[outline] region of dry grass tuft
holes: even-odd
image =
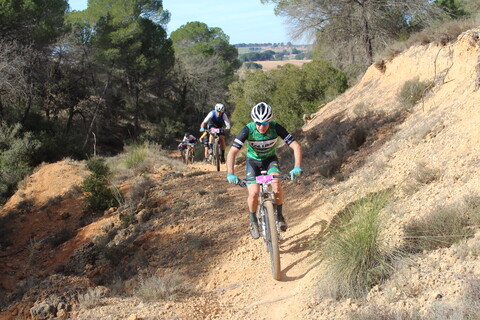
[[[416,78],[415,79],[409,80],[405,82],[397,96],[397,100],[404,106],[406,110],[411,110],[418,102],[424,98],[426,94],[433,86],[433,82],[427,81],[423,82],[418,80],[420,79]]]
[[[365,294],[374,286],[386,279],[393,270],[393,261],[401,254],[392,248],[388,248],[382,230],[379,215],[391,196],[393,190],[386,190],[381,192],[370,194],[348,206],[336,215],[327,230],[327,234],[318,243],[320,257],[326,266],[327,280],[320,286],[335,287],[333,294],[338,297],[359,297]]]
[[[191,289],[186,283],[186,279],[177,273],[169,274],[162,277],[155,275],[146,278],[142,278],[134,292],[134,295],[146,301],[173,300],[177,299],[181,295],[189,293]]]
[[[421,162],[417,164],[416,168],[413,172],[412,175],[415,180],[416,181],[421,184],[425,185],[433,182],[439,179],[441,175],[441,171],[439,169],[429,168],[425,162]]]
[[[97,287],[98,288],[88,288],[87,292],[83,294],[78,294],[78,300],[80,307],[80,308],[87,309],[91,309],[97,306],[101,305],[101,299],[104,295],[104,291]]]
[[[383,60],[390,61],[402,52],[415,45],[427,45],[431,43],[438,45],[444,46],[456,40],[458,36],[462,34],[465,30],[469,30],[478,27],[478,20],[474,19],[465,19],[463,20],[453,20],[449,22],[443,22],[442,24],[426,28],[420,32],[414,34],[404,41],[397,41],[392,43],[381,52],[375,59],[375,61],[381,61]]]
[[[459,241],[467,238],[473,236],[473,231],[468,228],[469,222],[468,217],[465,212],[460,210],[457,206],[450,206],[448,207],[441,207],[436,209],[426,216],[412,221],[405,226],[405,250],[414,253],[421,252],[425,250],[434,250],[439,248],[448,247]]]
[[[373,305],[364,310],[355,313],[348,318],[354,320],[389,320],[393,319],[410,320],[419,320],[423,319],[420,314],[417,310],[410,311],[406,310],[398,310],[394,311],[387,307],[384,307]]]

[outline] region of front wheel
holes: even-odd
[[[193,163],[194,162],[195,154],[194,150],[192,150],[191,157],[191,163]]]
[[[187,148],[184,152],[184,163],[188,165],[189,164],[190,154],[190,150]]]
[[[191,164],[193,164],[194,160],[195,152],[194,153],[194,148],[192,148],[194,147],[190,148],[188,158],[188,162]]]
[[[217,171],[220,171],[220,149],[219,142],[217,139],[214,144],[214,160],[216,167]]]
[[[186,164],[187,164],[186,155],[186,150],[182,150],[181,153],[182,162]]]
[[[271,269],[272,275],[275,280],[280,280],[281,276],[280,256],[279,247],[279,242],[274,211],[274,207],[271,201],[265,201],[264,206],[265,214],[264,212],[265,226],[265,239],[270,256],[271,264]]]

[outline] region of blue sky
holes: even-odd
[[[210,27],[220,27],[230,38],[230,44],[245,43],[286,43],[290,41],[297,44],[288,37],[288,28],[283,18],[274,15],[274,5],[270,4],[261,4],[260,0],[163,0],[164,9],[168,10],[171,14],[171,19],[166,29],[170,33],[190,21],[199,21],[205,23]],[[87,6],[87,0],[69,0],[69,4],[73,10],[84,10]]]

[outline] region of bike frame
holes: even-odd
[[[280,259],[279,246],[278,242],[282,240],[281,230],[278,221],[277,211],[274,200],[274,193],[271,186],[275,179],[290,179],[290,175],[268,175],[263,170],[261,175],[254,178],[246,179],[239,179],[239,186],[247,186],[247,183],[253,180],[260,185],[259,200],[257,211],[257,217],[259,224],[261,234],[270,255],[272,274],[275,280],[279,280],[281,275]]]
[[[272,185],[275,179],[290,179],[290,175],[268,175],[262,171],[262,175],[256,177],[256,181],[260,186],[260,190],[258,198],[260,203],[258,204],[260,208],[265,208],[265,204],[267,201],[272,203],[275,209],[274,212],[275,216],[276,228],[279,236],[279,240],[283,240],[281,234],[280,226],[279,226],[275,201],[275,194],[272,189]],[[258,210],[257,210],[257,218],[262,217],[258,215]]]

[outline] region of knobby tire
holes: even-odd
[[[190,151],[188,147],[187,148],[184,153],[184,157],[185,159],[184,158],[185,162],[184,160],[185,164],[189,165],[187,164],[189,164],[190,156]]]
[[[183,150],[182,153],[182,162],[186,164],[186,160],[187,162],[186,157],[186,150]]]
[[[195,156],[193,147],[192,147],[189,152],[188,159],[188,160],[190,164],[193,164],[194,160],[194,156]]]
[[[265,215],[264,214],[265,222],[265,234],[267,246],[270,256],[271,265],[271,269],[272,275],[275,280],[280,280],[281,276],[280,254],[279,249],[279,242],[274,211],[274,207],[272,201],[267,201],[264,203]]]
[[[214,152],[215,164],[218,172],[219,170],[220,172],[220,151],[219,140],[217,139],[214,145]]]

